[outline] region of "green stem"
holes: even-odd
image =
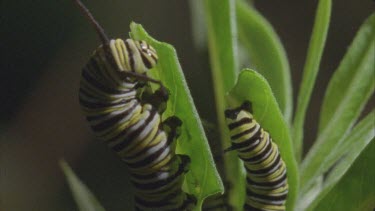
[[[212,68],[212,75],[214,87],[217,113],[219,127],[221,134],[221,144],[224,148],[229,145],[229,138],[228,131],[225,124],[224,111],[226,107],[225,98],[226,93],[234,86],[238,70],[238,65],[236,60],[237,46],[235,15],[235,0],[204,0],[208,33],[208,43],[210,55],[210,60]],[[231,183],[231,187],[230,195],[233,201],[237,196],[231,193],[238,193],[238,182],[236,184],[237,176],[241,170],[237,156],[233,155],[224,155],[225,174],[224,177]],[[242,205],[231,203],[237,207],[241,207]]]
[[[307,57],[303,72],[302,82],[299,91],[297,102],[296,115],[294,119],[293,130],[293,138],[295,150],[297,161],[301,162],[303,143],[303,134],[304,124],[306,112],[319,68],[320,63],[324,48],[327,36],[330,18],[331,10],[331,0],[320,0],[318,6],[316,14],[315,21],[311,38],[308,50]]]

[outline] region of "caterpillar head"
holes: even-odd
[[[248,116],[252,118],[252,106],[251,102],[247,101],[245,101],[241,106],[231,109],[226,109],[225,111],[225,115],[227,123],[230,123],[235,122],[244,117]]]
[[[152,68],[156,65],[158,58],[155,49],[153,48],[144,41],[135,41],[131,39],[124,40],[120,39],[109,39],[104,30],[86,7],[80,0],[75,0],[75,2],[85,16],[86,16],[97,32],[102,42],[102,45],[96,53],[103,53],[102,49],[105,45],[105,52],[107,55],[103,57],[106,59],[109,53],[112,57],[117,66],[116,68],[121,72],[127,71],[128,72],[135,72],[139,74],[145,74],[148,70]],[[110,52],[106,51],[109,50]]]
[[[135,41],[135,43],[141,55],[142,60],[146,68],[150,69],[156,66],[158,58],[156,50],[146,42],[144,41]]]
[[[140,74],[144,74],[150,69],[156,66],[158,58],[155,49],[148,44],[144,41],[135,41],[131,39],[128,39],[124,41],[122,39],[110,40],[110,46],[114,59],[118,66],[120,71],[125,71],[134,72]]]

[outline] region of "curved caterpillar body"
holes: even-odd
[[[155,50],[144,41],[135,41],[131,39],[123,40],[119,39],[113,40],[108,39],[101,28],[80,1],[76,0],[77,4],[90,19],[101,36],[103,44],[96,49],[89,61],[83,69],[80,86],[79,99],[82,109],[88,121],[96,136],[103,141],[114,151],[118,154],[128,167],[135,190],[135,210],[189,210],[195,202],[194,198],[182,191],[183,176],[187,169],[189,161],[189,157],[175,154],[175,140],[178,136],[178,130],[182,123],[177,117],[170,117],[162,123],[160,105],[167,100],[168,95],[161,83],[146,76],[146,72],[156,65],[158,57]],[[160,89],[153,93],[142,93],[139,88],[141,81],[149,81],[159,83]]]
[[[236,150],[240,159],[243,161],[247,174],[246,178],[247,182],[246,191],[247,194],[244,206],[244,210],[250,210],[254,211],[263,210],[271,211],[276,210],[285,210],[285,202],[287,197],[288,189],[286,166],[280,155],[277,145],[273,143],[269,133],[262,129],[261,127],[252,116],[252,111],[250,102],[245,102],[240,107],[233,109],[229,109],[225,111],[226,120],[230,133],[232,145],[227,151],[232,150]]]
[[[135,200],[137,210],[185,210],[191,202],[190,197],[181,190],[183,175],[186,171],[187,158],[175,155],[173,142],[177,135],[176,131],[181,122],[176,118],[171,118],[165,122],[161,123],[161,117],[156,108],[150,104],[142,104],[137,93],[137,80],[126,76],[123,72],[128,70],[141,73],[156,65],[157,57],[154,50],[147,44],[129,39],[125,41],[119,39],[110,41],[111,50],[117,66],[112,66],[103,47],[99,47],[94,53],[87,65],[83,69],[79,97],[80,103],[88,121],[96,136],[102,140],[125,161],[131,172],[131,179],[136,189]]]

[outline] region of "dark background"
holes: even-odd
[[[118,210],[131,207],[130,203],[132,198],[126,170],[121,162],[102,144],[93,140],[93,136],[80,112],[78,101],[78,92],[80,69],[85,63],[93,50],[98,46],[99,42],[92,28],[70,0],[58,1],[22,1],[0,0],[0,106],[0,210],[72,210],[76,209],[67,186],[58,165],[58,160],[63,157],[69,162],[79,176],[97,196],[107,210]],[[197,108],[202,118],[215,123],[215,113],[212,107],[214,101],[207,53],[205,49],[197,50],[193,44],[191,17],[188,1],[114,0],[106,1],[84,2],[111,37],[127,38],[131,20],[141,23],[151,35],[157,39],[170,43],[176,48]],[[370,0],[344,0],[333,2],[331,25],[323,58],[306,121],[306,151],[315,137],[317,120],[321,102],[329,79],[345,52],[359,26],[374,9],[374,2]],[[272,24],[281,38],[289,57],[293,78],[294,96],[296,96],[300,80],[317,4],[316,0],[300,1],[296,0],[284,1],[256,0],[256,6]],[[366,108],[374,107],[374,102]]]

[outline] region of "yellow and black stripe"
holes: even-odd
[[[135,188],[135,210],[190,210],[195,202],[194,198],[182,191],[183,176],[187,171],[189,157],[175,154],[175,140],[178,136],[178,130],[182,123],[177,117],[171,117],[162,122],[160,108],[161,103],[168,99],[165,89],[160,82],[150,78],[146,75],[147,71],[156,65],[158,58],[156,52],[150,45],[143,41],[137,41],[130,39],[125,40],[119,39],[109,40],[92,16],[79,0],[75,1],[94,24],[104,43],[95,50],[89,61],[83,69],[82,74],[79,93],[79,100],[86,118],[97,137],[105,142],[126,164],[130,170],[131,180]],[[157,82],[162,86],[156,93],[142,94],[149,97],[145,100],[139,93],[140,80],[145,81]]]
[[[236,150],[240,159],[243,161],[247,174],[246,178],[247,182],[246,192],[247,194],[244,206],[244,210],[260,211],[274,211],[285,210],[285,202],[287,197],[288,189],[286,166],[280,155],[277,145],[273,143],[269,133],[265,131],[253,117],[250,102],[245,102],[240,107],[233,109],[227,109],[225,112],[226,120],[230,133],[232,146],[225,151]]]

